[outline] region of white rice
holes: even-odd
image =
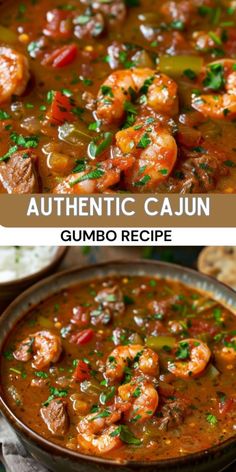
[[[0,246],[0,282],[6,282],[25,277],[38,271],[50,263],[51,260],[56,252],[57,248],[52,246],[45,247],[41,246]]]

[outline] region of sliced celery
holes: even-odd
[[[7,43],[12,43],[16,42],[18,38],[16,34],[17,33],[15,33],[9,29],[5,27],[0,25],[0,41]]]
[[[175,346],[176,342],[175,338],[170,336],[149,336],[146,341],[146,344],[147,346],[155,351],[159,351],[160,350],[164,348],[162,347],[167,347],[171,349]]]
[[[160,56],[159,61],[159,68],[160,72],[165,74],[171,77],[176,78],[180,77],[187,71],[191,70],[194,74],[199,75],[203,67],[203,59],[198,56],[188,56],[182,55],[184,56]]]

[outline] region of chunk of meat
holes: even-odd
[[[103,309],[108,309],[111,313],[113,315],[121,315],[124,313],[125,307],[123,296],[122,292],[116,284],[114,287],[108,288],[103,289],[98,292],[95,299],[99,304],[101,304]]]
[[[70,38],[72,34],[72,17],[70,11],[61,10],[57,9],[54,9],[47,12],[46,17],[47,22],[43,30],[43,34],[55,40],[66,40]]]
[[[0,181],[3,187],[7,193],[12,194],[28,194],[37,193],[39,190],[39,184],[35,165],[37,157],[30,151],[17,151],[9,158],[7,162],[2,162],[0,165]]]
[[[170,0],[165,2],[161,7],[161,12],[168,22],[175,21],[180,21],[187,25],[190,24],[193,19],[194,14],[196,13],[199,7],[203,5],[206,6],[214,6],[213,0],[182,0],[178,2]]]
[[[103,32],[105,28],[105,24],[103,16],[100,12],[96,12],[96,13],[89,16],[88,17],[87,21],[81,23],[81,16],[75,18],[74,21],[75,27],[74,32],[75,36],[79,39],[87,38],[87,39],[100,36]]]
[[[181,158],[187,157],[181,163],[181,159],[173,174],[166,183],[166,187],[159,187],[159,191],[169,191],[173,193],[178,193],[182,194],[189,193],[206,193],[214,189],[219,177],[228,175],[230,171],[226,166],[222,165],[222,161],[212,154],[205,154],[198,156],[194,152],[181,148]]]
[[[71,323],[76,325],[80,328],[82,328],[88,325],[89,323],[89,316],[85,309],[86,308],[81,305],[80,305],[73,307],[72,312],[72,314]]]
[[[69,417],[67,411],[67,405],[66,401],[59,398],[51,400],[48,406],[45,406],[40,409],[40,414],[49,431],[54,435],[59,437],[63,437],[66,433],[69,427]]]
[[[192,18],[192,16],[195,11],[195,5],[191,2],[184,0],[183,0],[178,3],[174,1],[168,1],[164,3],[161,7],[161,12],[165,18],[169,21],[175,21],[179,20],[185,24],[190,22]]]
[[[111,24],[112,25],[119,24],[119,23],[124,21],[127,13],[127,11],[125,3],[123,0],[116,0],[104,2],[105,1],[93,0],[81,0],[81,3],[83,3],[89,6],[95,12],[97,11],[102,13],[107,22]]]
[[[188,403],[186,400],[182,399],[178,399],[178,400],[170,402],[167,403],[163,406],[162,411],[163,416],[160,421],[159,428],[160,429],[165,431],[178,426],[184,421],[184,419],[188,413]]]
[[[111,2],[106,2],[95,1],[93,2],[93,6],[94,10],[98,9],[100,11],[104,14],[109,23],[114,24],[116,24],[124,21],[127,13],[125,2],[122,0],[115,0]]]
[[[29,66],[27,58],[22,54],[9,47],[0,47],[0,103],[4,102],[10,99],[12,95],[20,95],[24,93],[27,84],[30,76],[29,70]]]
[[[174,296],[171,297],[165,300],[158,300],[160,301],[154,300],[150,302],[149,302],[147,306],[149,311],[152,313],[150,314],[159,314],[163,316],[163,317],[167,316],[170,312],[171,308],[173,304],[176,300],[176,297]]]
[[[226,175],[228,171],[226,167],[219,162],[216,157],[208,155],[203,155],[198,158],[190,158],[186,160],[182,167],[183,171],[186,176],[186,179],[182,188],[182,193],[195,193],[208,192],[215,188],[216,179],[221,175]]]
[[[116,284],[114,287],[108,287],[101,290],[96,294],[95,300],[99,305],[90,311],[90,315],[91,319],[91,323],[96,326],[100,323],[104,325],[109,324],[113,317],[114,316],[124,313],[125,307],[124,300],[122,292]]]

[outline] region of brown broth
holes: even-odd
[[[106,180],[92,177],[86,188],[75,185],[71,187],[58,187],[61,193],[103,192],[110,188],[115,191],[126,190],[133,192],[169,192],[180,193],[219,192],[234,193],[236,189],[236,146],[235,119],[227,119],[215,120],[194,112],[191,106],[191,94],[195,89],[202,90],[200,79],[191,74],[196,56],[202,58],[204,64],[229,58],[234,59],[236,54],[235,9],[227,7],[230,2],[209,0],[192,2],[181,0],[173,1],[169,14],[163,12],[163,3],[150,0],[131,1],[126,3],[140,5],[127,8],[127,13],[123,23],[112,19],[104,14],[107,27],[102,34],[95,37],[89,35],[79,40],[75,35],[75,26],[71,26],[67,37],[44,35],[47,13],[56,9],[69,17],[69,22],[76,17],[86,17],[86,2],[54,0],[16,1],[1,10],[0,24],[16,35],[16,41],[12,43],[0,36],[0,45],[7,45],[26,55],[30,62],[31,79],[22,97],[12,97],[12,103],[2,103],[0,108],[11,117],[0,121],[0,157],[4,156],[15,143],[13,133],[25,136],[36,135],[38,139],[33,150],[37,157],[37,172],[40,182],[40,192],[53,192],[72,172],[90,172],[98,168],[106,174]],[[152,177],[146,172],[144,182],[141,169],[141,180],[128,182],[127,172],[131,162],[130,155],[122,155],[112,164],[111,156],[117,153],[115,146],[115,134],[121,125],[102,125],[98,133],[89,127],[94,121],[94,113],[86,107],[89,99],[95,99],[103,82],[115,70],[123,69],[125,75],[130,66],[158,68],[159,60],[163,55],[174,56],[191,55],[188,69],[183,70],[176,79],[174,65],[170,73],[177,81],[180,104],[179,112],[164,125],[175,138],[178,146],[178,158],[170,176],[152,184]],[[78,132],[88,134],[87,139],[83,134],[77,135],[76,144],[70,144],[58,138],[58,126],[50,124],[46,117],[50,104],[50,91],[61,91],[73,101],[75,125]],[[45,57],[57,49],[74,43],[78,49],[77,57],[68,65],[56,68],[51,65],[41,65]],[[108,145],[94,160],[88,157],[88,144],[94,140],[98,143],[105,142],[101,135],[106,132],[111,133],[112,145]],[[200,32],[207,40],[207,47],[199,49],[194,38]],[[153,116],[151,112],[137,105],[135,115]],[[42,49],[36,47],[39,40],[43,42]],[[0,192],[7,192],[6,188],[0,184]],[[116,59],[115,66],[110,65],[114,55]],[[163,119],[158,115],[155,119],[159,121]],[[23,150],[20,144],[17,149]]]
[[[159,394],[159,404],[154,414],[141,423],[137,417],[128,422],[123,414],[115,426],[125,425],[140,444],[134,445],[122,443],[121,447],[99,455],[117,460],[155,460],[180,456],[200,451],[218,444],[235,434],[236,416],[235,378],[236,352],[235,340],[236,330],[235,316],[220,304],[195,290],[176,282],[136,276],[138,277],[114,277],[79,285],[53,296],[34,309],[15,327],[7,340],[1,362],[1,376],[3,381],[5,399],[16,416],[37,433],[55,443],[85,453],[92,453],[77,444],[77,426],[80,420],[92,411],[99,414],[113,405],[118,394],[119,385],[133,381],[137,387],[148,379]],[[160,373],[153,377],[143,375],[132,362],[119,381],[105,383],[105,363],[117,345],[125,347],[129,344],[140,344],[152,347],[159,356]],[[32,359],[24,362],[14,359],[13,352],[26,337],[42,330],[48,330],[61,337],[63,352],[58,361],[39,370],[32,367]],[[193,337],[196,343],[205,342],[211,351],[211,359],[197,377],[179,378],[168,371],[169,362],[175,362],[178,356],[177,343]],[[47,428],[40,414],[43,403],[59,397],[67,403],[70,425],[64,437],[53,436]],[[89,370],[89,379],[75,382],[73,378],[77,363],[83,359]],[[93,337],[83,344],[75,344],[76,336],[84,330],[93,330]],[[76,411],[76,399],[86,403],[86,412]],[[181,362],[189,362],[188,354],[183,349]],[[42,380],[42,386],[32,386],[32,379]],[[86,322],[81,323],[81,313],[86,314]],[[226,349],[230,350],[230,358],[223,353]],[[101,289],[106,293],[101,303]],[[78,317],[78,306],[82,311]],[[100,296],[100,303],[94,299]]]

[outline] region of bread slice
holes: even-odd
[[[230,286],[236,291],[236,246],[219,246],[213,247],[209,246],[204,248],[199,255],[197,263],[198,269],[199,271],[212,276],[216,278],[220,281]]]

